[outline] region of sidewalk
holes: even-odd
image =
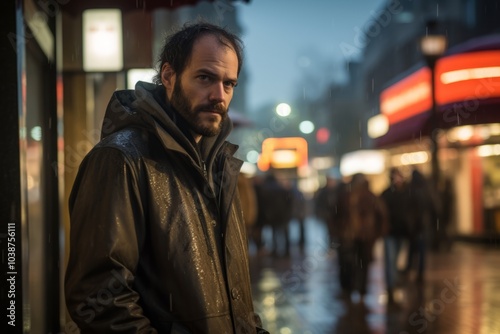
[[[274,334],[369,333],[437,333],[441,334],[480,333],[500,333],[500,247],[456,242],[448,253],[428,253],[426,276],[423,284],[416,284],[411,276],[405,281],[401,281],[394,295],[398,306],[388,308],[386,304],[381,243],[375,246],[375,259],[370,268],[369,293],[366,297],[364,305],[356,302],[356,295],[353,303],[346,303],[339,298],[340,287],[337,278],[336,252],[327,245],[326,231],[321,223],[310,218],[307,222],[307,245],[303,253],[293,247],[290,257],[272,257],[268,254],[257,254],[252,251],[250,261],[256,311],[260,314],[265,328]],[[297,239],[296,226],[292,223],[292,245]]]

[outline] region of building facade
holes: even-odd
[[[497,1],[477,0],[445,1],[407,1],[391,0],[374,15],[373,19],[365,26],[366,44],[363,53],[363,69],[369,116],[383,115],[387,126],[386,133],[370,138],[367,132],[363,135],[373,148],[387,152],[387,168],[398,166],[409,174],[416,167],[429,177],[438,175],[437,189],[442,208],[446,208],[451,197],[453,205],[451,211],[452,219],[450,229],[455,235],[467,237],[497,238],[500,233],[500,176],[497,169],[499,158],[497,146],[500,142],[498,130],[500,123],[500,19],[500,7]],[[440,57],[432,70],[426,62],[419,45],[421,38],[430,34],[441,34],[447,38],[447,51]],[[450,197],[447,187],[453,189]]]
[[[3,38],[0,44],[1,68],[4,76],[0,87],[4,98],[0,137],[3,144],[1,174],[2,194],[0,208],[0,243],[2,255],[2,276],[8,280],[0,297],[0,306],[8,313],[3,328],[8,328],[8,333],[78,333],[77,329],[66,315],[62,285],[67,257],[69,222],[67,203],[69,194],[79,165],[85,155],[99,139],[103,113],[113,90],[127,88],[128,69],[151,68],[155,60],[155,46],[162,40],[158,29],[165,29],[193,18],[206,15],[205,20],[229,26],[237,34],[241,33],[236,17],[237,9],[232,0],[120,1],[17,0],[2,2],[0,26]],[[84,43],[83,10],[96,8],[115,8],[120,10],[121,23],[117,25],[122,37],[122,67],[114,70],[86,70],[84,64]],[[244,110],[244,95],[235,99]]]

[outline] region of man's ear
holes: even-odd
[[[172,91],[174,86],[176,77],[175,73],[173,69],[170,65],[169,63],[165,63],[162,65],[161,72],[161,82],[168,92]]]

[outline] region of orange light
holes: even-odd
[[[393,124],[428,110],[432,107],[431,82],[431,72],[429,68],[425,67],[420,69],[393,85],[386,89],[381,93],[380,100],[381,113],[387,116],[389,124]]]
[[[437,103],[441,105],[468,100],[473,100],[500,97],[500,51],[482,51],[449,56],[441,59],[436,66],[436,99]]]
[[[290,168],[307,166],[308,161],[307,142],[303,137],[286,137],[284,138],[268,138],[262,142],[262,153],[257,164],[260,170],[267,171],[271,166],[275,168]]]
[[[271,162],[271,166],[275,168],[293,168],[299,166],[299,156],[296,150],[292,149],[279,149],[273,151],[272,156]]]

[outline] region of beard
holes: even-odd
[[[184,93],[181,86],[182,86],[180,78],[175,83],[170,102],[172,106],[187,123],[190,128],[190,130],[197,134],[208,137],[212,137],[217,135],[221,132],[222,126],[228,117],[226,108],[221,103],[199,105],[194,108],[191,103]],[[217,124],[218,118],[212,117],[214,119],[202,118],[202,113],[206,111],[217,112],[222,119]]]

